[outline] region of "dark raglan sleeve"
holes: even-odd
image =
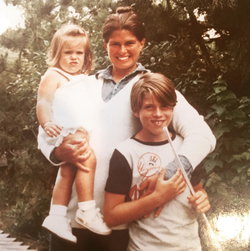
[[[110,161],[109,171],[109,175],[106,184],[105,191],[108,192],[118,194],[123,194],[127,195],[129,193],[132,181],[132,171],[127,160],[126,159],[122,154],[122,153],[115,149]]]
[[[191,181],[192,186],[194,186],[198,185],[201,181],[202,178],[205,177],[206,174],[205,173],[204,169],[203,169],[201,164],[197,166],[193,172],[192,177],[190,181]]]

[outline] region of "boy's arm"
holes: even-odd
[[[182,155],[188,159],[193,169],[211,152],[214,150],[216,144],[216,140],[211,130],[207,124],[204,120],[203,116],[199,115],[197,111],[190,105],[180,92],[176,91],[177,97],[177,104],[174,109],[173,117],[172,122],[172,126],[175,131],[184,138],[183,145],[178,151],[178,155]]]
[[[180,170],[179,169],[172,178],[168,180],[164,180],[165,170],[163,169],[160,174],[157,181],[156,188],[153,193],[148,196],[129,202],[125,202],[125,194],[119,194],[108,192],[106,191],[105,195],[104,214],[104,219],[108,226],[116,226],[121,224],[130,222],[150,213],[157,207],[162,205],[174,198],[185,190],[186,184]]]

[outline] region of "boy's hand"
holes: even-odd
[[[210,208],[210,202],[209,202],[207,194],[204,189],[200,189],[202,190],[198,190],[193,196],[188,196],[188,200],[191,205],[195,208],[198,213],[203,213],[207,212]]]
[[[152,176],[143,181],[140,185],[138,189],[140,192],[144,191],[143,196],[142,194],[141,198],[146,196],[154,192],[159,175],[157,174],[156,174]],[[162,210],[164,205],[162,206],[157,208],[157,209],[154,215],[156,216],[154,217],[158,217],[158,216]],[[148,214],[143,217],[146,218],[150,216],[150,214]]]
[[[158,178],[155,189],[154,193],[159,196],[159,195],[162,196],[162,200],[163,204],[173,199],[180,194],[183,193],[186,187],[186,183],[184,178],[180,169],[178,168],[176,172],[170,179],[164,181],[165,169],[161,170],[161,172]]]
[[[47,122],[43,127],[44,131],[49,135],[47,136],[54,137],[58,137],[56,136],[60,135],[62,128],[62,127],[52,122]]]
[[[155,191],[154,189],[155,196],[159,196],[162,202],[162,205],[155,210],[154,216],[157,217],[159,216],[166,202],[170,201],[171,200],[180,194],[184,191],[186,187],[186,183],[184,178],[180,169],[178,169],[174,175],[169,179],[168,180],[164,180],[165,173],[166,169],[162,169],[160,175],[157,175],[153,176],[151,182],[155,182],[155,178],[156,176]],[[144,217],[146,218],[150,215],[146,215]]]

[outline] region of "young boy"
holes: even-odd
[[[195,215],[195,211],[192,205],[200,212],[204,212],[208,210],[210,206],[207,196],[200,184],[194,187],[196,194],[191,196],[181,173],[179,169],[169,180],[164,180],[166,165],[174,160],[174,155],[163,129],[164,126],[169,126],[172,118],[174,107],[176,104],[176,95],[174,86],[170,80],[161,74],[155,73],[145,73],[134,85],[131,92],[131,107],[134,114],[140,120],[142,127],[140,131],[131,138],[119,144],[115,150],[110,161],[110,166],[109,175],[106,186],[104,215],[106,223],[110,226],[118,226],[118,229],[124,229],[129,226],[129,234],[130,238],[128,248],[129,251],[136,250],[141,250],[145,251],[158,250],[201,251],[200,241],[198,233],[198,224]],[[139,188],[142,181],[160,172],[154,192],[144,198]],[[177,150],[182,146],[183,139],[172,131],[171,134],[174,146]],[[157,207],[164,205],[163,210],[157,218],[152,215],[146,218],[142,216],[149,214]]]

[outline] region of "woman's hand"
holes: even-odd
[[[60,146],[55,148],[53,154],[54,152],[54,155],[57,159],[68,163],[72,163],[73,164],[79,168],[84,171],[89,171],[89,169],[84,166],[84,162],[90,157],[91,153],[91,149],[86,138],[81,136],[79,137],[77,136],[78,132],[77,132],[73,135],[69,134],[66,138],[65,136],[63,143]]]
[[[210,204],[207,194],[203,188],[202,188],[201,184],[199,184],[195,187],[194,188],[195,194],[192,196],[188,196],[188,200],[191,205],[195,208],[198,213],[203,213],[207,212],[210,208],[211,207]]]

